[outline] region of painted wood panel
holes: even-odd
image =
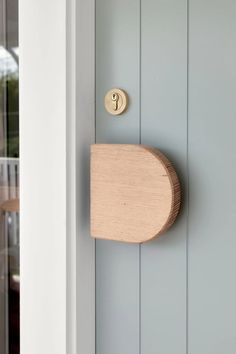
[[[66,114],[67,102],[67,87],[66,38],[67,28],[65,20],[65,14],[68,10],[66,1],[62,0],[33,2],[27,0],[19,1],[20,85],[20,204],[21,211],[20,223],[20,352],[26,354],[56,353],[65,354],[67,342],[67,320],[66,311],[68,270],[67,265],[67,208],[69,196],[66,177],[67,147],[66,133],[68,128],[70,117]]]
[[[219,354],[223,353],[232,354],[236,352],[236,310],[235,301],[236,297],[235,274],[236,263],[235,210],[236,191],[234,185],[236,178],[235,156],[236,144],[235,136],[236,126],[236,71],[235,67],[236,59],[236,2],[231,0],[190,0],[189,35],[189,160],[190,182],[189,227],[189,354],[196,354]]]
[[[96,141],[100,143],[139,143],[140,126],[139,121],[140,116],[139,105],[139,68],[139,44],[140,40],[139,31],[140,15],[139,0],[130,0],[128,5],[125,0],[97,0],[96,3]],[[104,103],[104,98],[107,91],[115,87],[123,89],[128,93],[129,101],[129,105],[127,110],[123,115],[115,117],[111,115],[105,110]]]
[[[142,72],[141,83],[141,142],[161,149],[175,166],[180,177],[180,181],[185,192],[181,214],[168,233],[148,244],[142,244],[141,259],[141,354],[182,354],[186,353],[186,244],[187,224],[186,220],[187,200],[186,196],[187,128],[187,2],[183,0],[176,1],[146,0],[142,2],[141,65]]]
[[[96,0],[96,143],[139,143],[140,128],[139,123],[139,40],[139,23],[140,13],[139,2],[135,0],[126,1],[106,0]],[[111,241],[96,240],[96,354],[137,354],[139,350],[139,245],[127,245]],[[123,115],[116,117],[106,113],[104,106],[104,97],[107,91],[114,87],[124,89],[129,95],[129,108]]]
[[[179,175],[185,197],[180,215],[175,224],[166,235],[140,247],[104,241],[97,241],[97,350],[99,354],[115,353],[170,354],[205,354],[236,353],[235,331],[236,323],[234,271],[236,264],[235,257],[234,216],[236,193],[232,187],[236,176],[236,170],[234,162],[236,117],[235,93],[236,89],[236,73],[235,69],[236,5],[233,0],[194,0],[164,1],[158,0],[132,1],[132,6],[103,0],[97,0],[97,128],[97,143],[140,143],[154,146],[162,150],[174,165]],[[127,91],[130,96],[131,105],[126,114],[118,118],[109,116],[103,108],[103,97],[108,89],[119,86]],[[127,11],[121,12],[122,5]]]

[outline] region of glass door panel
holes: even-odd
[[[0,354],[19,354],[19,284],[20,280],[19,257],[19,108],[18,75],[18,0],[0,0]]]

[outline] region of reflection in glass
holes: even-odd
[[[18,0],[0,0],[0,354],[19,354],[19,284],[20,280],[19,257],[19,148],[19,113],[18,70]]]

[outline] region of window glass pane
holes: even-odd
[[[19,354],[19,284],[20,280],[19,257],[19,148],[19,96],[18,71],[18,0],[0,0],[0,354]]]

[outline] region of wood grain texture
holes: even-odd
[[[91,235],[96,238],[106,239],[134,243],[141,243],[150,240],[167,230],[173,223],[178,213],[180,205],[180,185],[176,174],[171,164],[165,156],[158,150],[151,147],[140,145],[118,144],[97,144],[91,146]]]

